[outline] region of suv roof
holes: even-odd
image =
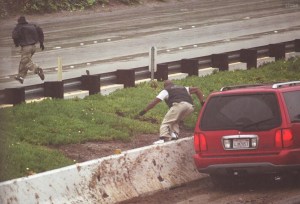
[[[245,88],[260,88],[264,87],[267,88],[271,88],[276,89],[285,87],[298,86],[300,85],[300,81],[291,81],[289,82],[282,82],[271,84],[272,83],[264,84],[247,84],[241,85],[229,86],[223,87],[219,90],[221,91],[225,91],[238,89]]]

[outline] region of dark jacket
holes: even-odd
[[[30,24],[26,22],[22,22],[22,23],[19,22],[12,32],[12,37],[14,41],[14,43],[17,47],[20,46],[33,45],[37,43],[38,42],[41,44],[43,44],[44,40],[44,34],[42,29],[38,26],[34,24]]]
[[[184,101],[189,103],[192,104],[193,104],[193,102],[192,98],[185,87],[181,86],[173,85],[174,86],[167,87],[165,90],[168,92],[169,96],[167,100],[165,100],[165,101],[169,107],[172,107],[173,103],[179,103]]]

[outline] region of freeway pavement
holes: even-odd
[[[197,0],[173,1],[166,3],[153,4],[106,12],[92,11],[80,13],[76,11],[73,15],[51,14],[40,16],[28,16],[26,20],[39,24],[45,32],[45,44],[46,48],[43,52],[39,51],[34,55],[33,60],[45,69],[46,81],[57,81],[57,59],[61,56],[63,67],[63,79],[78,77],[85,74],[88,69],[91,74],[96,74],[110,72],[120,69],[134,68],[148,66],[149,62],[149,51],[152,46],[158,47],[157,63],[175,61],[186,58],[200,57],[230,51],[293,40],[299,38],[300,20],[300,6],[293,1],[271,0],[262,1],[258,0],[249,1],[237,0],[223,1]],[[12,78],[17,72],[20,56],[19,48],[14,47],[11,37],[11,32],[16,23],[16,18],[1,22],[0,39],[0,89],[13,87],[24,86],[41,83],[40,79],[30,73],[25,80],[24,85],[20,84]]]

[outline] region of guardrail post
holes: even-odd
[[[100,76],[98,75],[82,75],[81,78],[81,89],[83,90],[87,90],[89,91],[89,95],[97,94],[100,93]]]
[[[285,59],[285,44],[283,43],[278,43],[276,44],[269,44],[269,56],[271,57],[275,57],[275,60]]]
[[[17,88],[8,88],[4,89],[4,95],[5,97],[4,102],[7,104],[11,104],[15,105],[20,104],[24,102],[25,102],[25,89],[24,87],[21,87]]]
[[[63,81],[52,81],[50,82],[44,82],[44,96],[47,97],[58,98],[63,99],[64,97],[64,92]]]
[[[157,67],[157,71],[155,73],[155,80],[156,78],[159,82],[160,81],[168,80],[168,64],[158,64]]]
[[[189,77],[190,76],[194,76],[192,75],[198,76],[199,64],[198,60],[196,59],[182,59],[181,62],[181,72],[183,73],[187,73]]]
[[[294,43],[295,52],[300,52],[300,39],[296,39]]]
[[[124,88],[131,87],[135,87],[135,70],[133,69],[125,69],[123,70],[118,70],[116,71],[117,79],[117,83],[119,84],[123,84],[124,86]]]
[[[226,54],[213,54],[211,57],[212,67],[215,68],[219,68],[220,71],[228,71],[229,67],[228,59],[228,55]]]
[[[247,63],[247,69],[253,68],[257,68],[257,50],[251,49],[244,49],[240,50],[240,58],[241,62]]]

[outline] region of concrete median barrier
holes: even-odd
[[[122,153],[98,159],[34,175],[0,183],[0,203],[5,204],[38,203],[40,204],[47,203],[115,203],[145,194],[176,186],[201,178],[203,175],[198,172],[194,165],[192,155],[194,154],[193,145],[193,137],[189,137],[167,143],[130,150]]]

